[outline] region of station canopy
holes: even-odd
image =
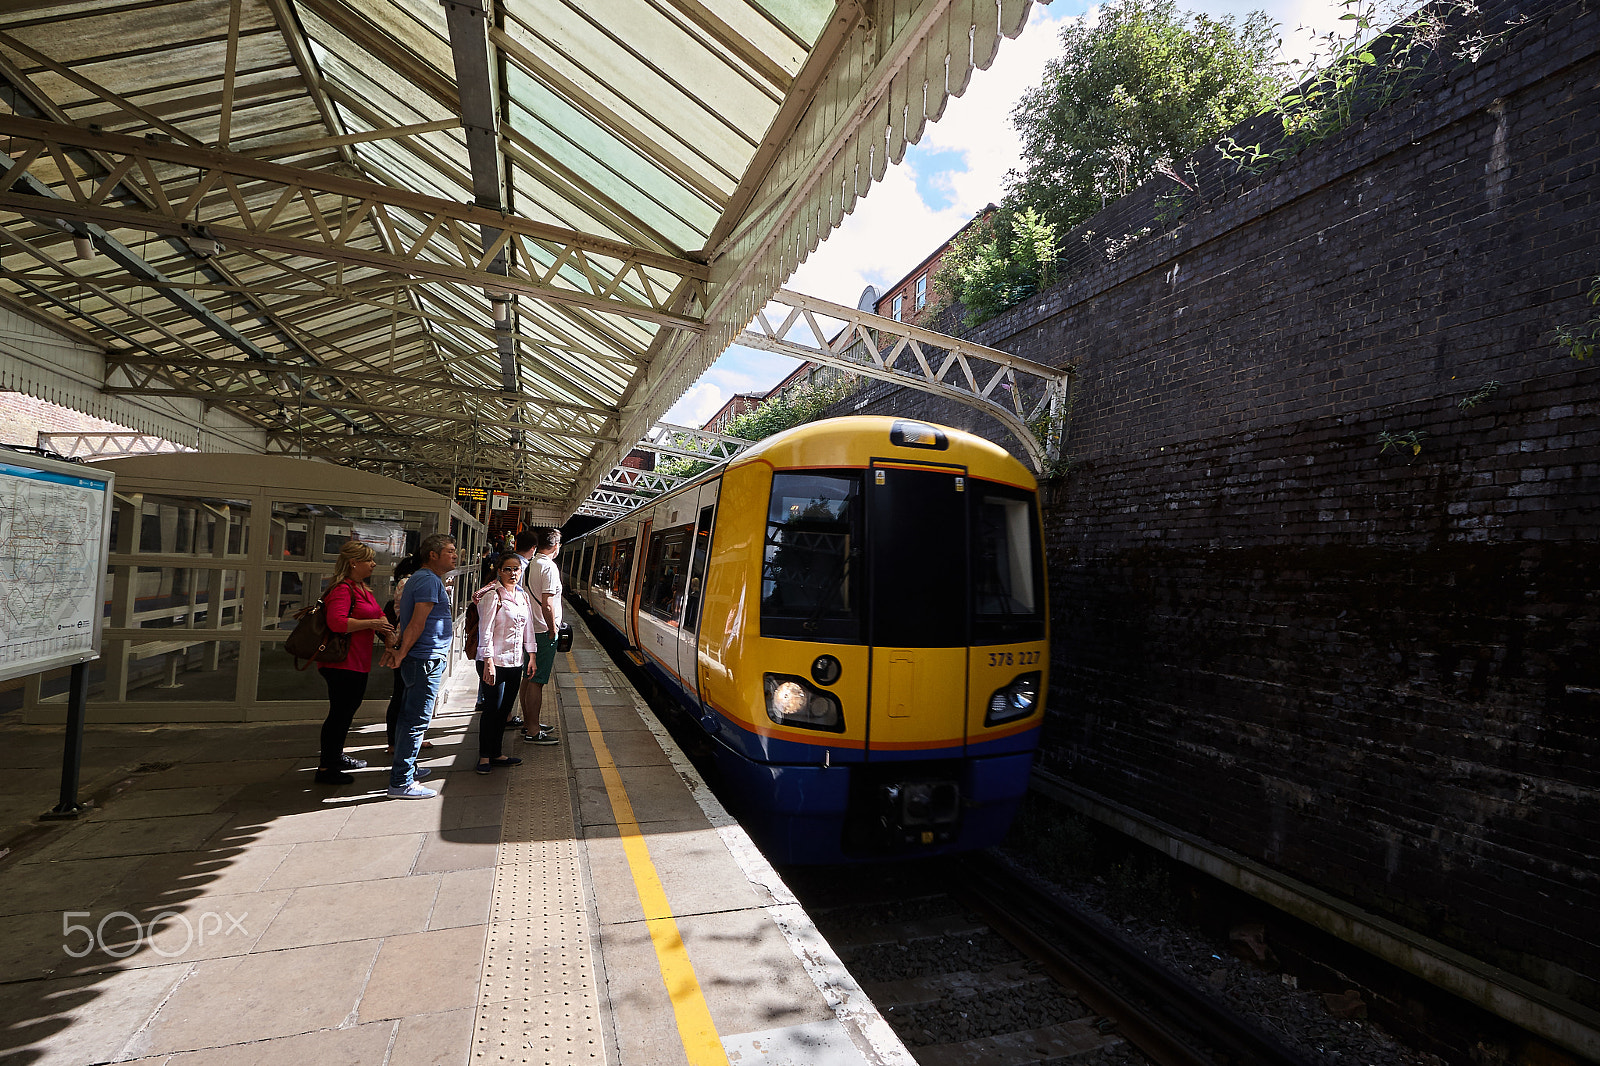
[[[570,514],[748,324],[779,286],[968,82],[1027,21],[1025,0],[165,0],[20,1],[0,12],[0,133],[9,159],[0,183],[0,301],[104,352],[102,393],[187,396],[230,413],[263,432],[267,451],[323,457],[443,490],[460,483],[493,486]]]

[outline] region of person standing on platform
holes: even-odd
[[[526,584],[533,598],[533,621],[535,630],[536,650],[522,687],[523,739],[533,744],[550,745],[559,743],[555,728],[541,723],[543,689],[550,679],[556,655],[556,642],[561,621],[562,578],[554,559],[560,548],[561,534],[558,528],[545,528],[534,531],[536,549],[528,564]]]
[[[363,700],[371,668],[374,632],[387,641],[394,631],[367,583],[378,561],[372,547],[354,539],[341,547],[329,587],[323,598],[328,630],[349,635],[348,655],[343,661],[319,665],[319,672],[327,684],[330,706],[320,736],[321,758],[313,779],[320,784],[346,784],[355,780],[348,770],[365,768],[366,763],[342,752],[351,724]]]
[[[447,662],[453,635],[453,621],[444,580],[457,566],[458,552],[454,537],[436,532],[423,540],[418,553],[424,565],[408,580],[398,603],[397,614],[407,624],[398,642],[390,645],[383,664],[400,670],[405,690],[396,732],[388,795],[395,798],[419,799],[434,798],[438,793],[417,783],[429,772],[414,765]]]
[[[520,582],[523,563],[514,553],[503,556],[495,583],[487,585],[476,594],[479,623],[476,666],[480,679],[476,707],[480,723],[478,774],[489,774],[493,767],[519,765],[522,759],[502,754],[503,733],[508,715],[516,703],[529,654],[535,650],[531,598]]]

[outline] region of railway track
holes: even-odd
[[[786,869],[785,874],[819,927],[922,1066],[1016,1066],[1045,1063],[1181,1066],[1312,1066],[1314,1061],[1283,1045],[1220,1002],[1196,990],[1101,925],[986,854],[939,862],[842,870]]]

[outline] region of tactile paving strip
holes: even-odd
[[[587,902],[563,749],[534,748],[524,752],[525,763],[509,771],[505,812],[477,1012],[472,1064],[584,1064],[602,1066],[607,1060],[591,951]]]

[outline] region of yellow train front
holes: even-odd
[[[572,592],[642,652],[648,665],[716,740],[719,768],[741,819],[774,861],[813,863],[931,854],[986,847],[1002,838],[1026,787],[1048,680],[1048,619],[1036,482],[1024,466],[998,446],[958,430],[886,417],[850,417],[815,423],[774,436],[649,505],[582,538],[564,550]]]

